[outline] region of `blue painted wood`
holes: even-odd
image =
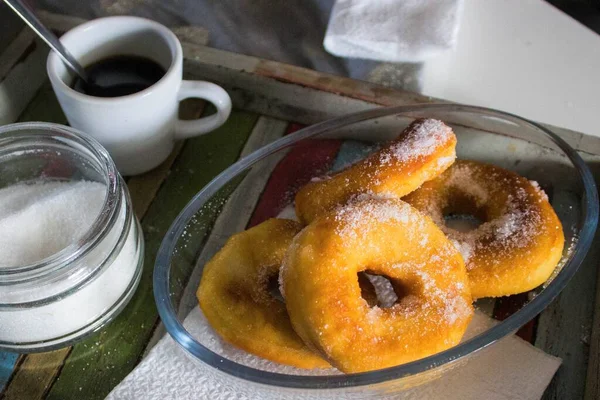
[[[337,172],[364,158],[378,147],[378,145],[361,141],[347,140],[342,144],[331,169],[332,172]]]
[[[19,354],[15,353],[5,352],[0,352],[0,393],[3,390],[11,375],[13,371],[18,358]]]

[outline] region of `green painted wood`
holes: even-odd
[[[63,124],[67,123],[66,118],[63,113],[53,92],[49,82],[46,82],[40,89],[33,99],[24,110],[19,117],[18,122],[42,121]],[[10,174],[4,174],[0,170],[0,185],[4,185],[11,184],[22,179],[30,178],[31,171],[40,171],[47,165],[47,161],[39,159],[32,159],[25,161],[21,161],[20,170],[23,171],[24,176],[20,176],[13,169]]]
[[[172,221],[193,195],[216,175],[237,159],[258,117],[257,115],[245,112],[233,112],[227,123],[214,132],[188,141],[174,164],[170,175],[162,186],[142,222],[146,245],[144,269],[140,285],[131,302],[113,323],[86,340],[74,346],[58,378],[48,394],[48,399],[100,399],[105,397],[115,385],[129,373],[137,363],[158,319],[152,292],[152,271],[157,250]],[[203,214],[205,230],[196,232],[200,236],[206,235],[219,210],[215,208],[212,213]],[[196,243],[201,243],[204,237],[198,237]]]

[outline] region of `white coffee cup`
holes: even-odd
[[[150,170],[164,161],[171,152],[176,140],[210,132],[224,123],[231,111],[231,99],[221,87],[209,82],[182,80],[183,53],[181,45],[176,36],[165,26],[143,18],[124,16],[117,16],[93,20],[78,26],[62,36],[61,41],[82,65],[86,66],[103,59],[119,55],[128,55],[149,58],[163,67],[167,72],[158,82],[146,89],[130,95],[107,98],[90,96],[73,90],[70,86],[74,78],[73,73],[67,69],[56,53],[51,52],[47,61],[47,71],[53,88],[70,125],[95,137],[110,153],[120,172],[124,175],[134,175]],[[178,119],[179,102],[187,98],[201,98],[213,103],[217,110],[216,114],[195,120],[183,121]]]

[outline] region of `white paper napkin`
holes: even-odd
[[[324,47],[330,53],[340,57],[359,58],[393,62],[421,62],[454,47],[458,31],[463,0],[337,0],[332,10],[324,41]]]
[[[539,399],[561,363],[560,359],[546,354],[516,336],[508,336],[492,346],[477,353],[465,364],[445,374],[439,379],[396,395],[378,396],[385,399],[480,399],[495,400],[518,399]],[[284,395],[266,387],[252,384],[216,371],[212,368],[193,360],[167,335],[160,340],[147,356],[108,396],[109,400],[134,399],[155,400],[188,399],[242,400],[251,399],[328,399],[353,398],[346,394],[317,395],[309,391],[297,392],[290,395]],[[212,348],[239,362],[271,370],[289,372],[290,368],[280,366],[250,355],[222,342],[207,325],[206,321],[199,308],[195,308],[183,323],[190,333]],[[495,322],[490,318],[477,312],[466,336],[470,337],[485,329]],[[356,398],[365,398],[363,393]]]

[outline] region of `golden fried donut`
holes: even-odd
[[[276,362],[301,368],[325,368],[330,365],[307,347],[293,330],[284,304],[270,295],[268,287],[269,281],[277,281],[279,271],[284,254],[294,237],[302,227],[294,221],[279,219],[269,219],[263,223],[243,232],[231,236],[224,246],[205,266],[197,295],[201,309],[215,331],[226,341],[244,350],[259,356]]]
[[[564,244],[564,236],[561,223],[548,201],[547,197],[537,184],[510,171],[491,165],[473,161],[458,160],[454,165],[437,178],[424,184],[421,188],[404,198],[409,204],[431,216],[463,254],[468,272],[473,298],[504,296],[528,291],[542,284],[549,278],[561,257]],[[484,223],[470,231],[460,232],[446,226],[444,214],[465,214],[475,216]]]
[[[401,197],[418,188],[422,183],[439,175],[455,161],[456,138],[451,128],[439,120],[429,119],[420,119],[415,121],[401,133],[399,137],[383,148],[339,173],[320,179],[311,181],[300,189],[295,198],[296,213],[300,221],[307,224],[320,215],[349,200],[352,196],[363,193],[396,197]]]
[[[286,254],[280,274],[280,285],[294,329],[306,343],[324,356],[333,365],[347,374],[389,367],[416,360],[452,347],[460,341],[473,314],[472,302],[465,268],[461,255],[429,217],[423,215],[401,200],[367,197],[363,195],[349,203],[316,219],[296,236]],[[362,297],[357,274],[361,271],[387,276],[393,283],[400,300],[389,308],[370,307]]]

